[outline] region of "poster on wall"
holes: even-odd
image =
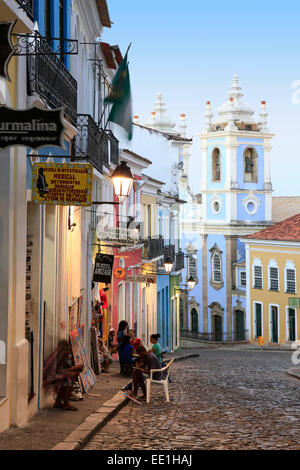
[[[93,166],[89,164],[76,164],[34,163],[32,170],[32,201],[38,204],[81,206],[92,206],[92,201]]]
[[[70,337],[74,359],[75,365],[77,366],[82,364],[84,367],[83,372],[79,375],[80,379],[84,392],[86,393],[92,388],[96,381],[96,376],[90,365],[84,344],[81,329],[79,328],[74,328],[70,333]]]
[[[93,282],[104,283],[110,284],[111,283],[112,273],[113,268],[114,256],[113,255],[103,254],[97,253],[95,261],[94,273],[93,278]]]

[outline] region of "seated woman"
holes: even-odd
[[[71,406],[69,402],[72,392],[73,383],[83,369],[83,365],[75,366],[70,366],[70,357],[73,351],[66,340],[60,340],[56,349],[48,358],[44,363],[43,372],[43,387],[46,388],[53,384],[57,396],[54,404],[54,408],[60,408],[71,411],[75,411],[78,409],[72,406]]]
[[[139,358],[134,369],[133,368],[132,376],[133,390],[131,394],[134,398],[138,398],[137,397],[138,388],[141,387],[143,393],[142,400],[146,400],[146,394],[145,379],[149,377],[151,369],[161,369],[161,363],[157,356],[153,352],[149,352],[142,346],[138,346],[137,351]],[[156,372],[152,375],[154,380],[161,380],[162,376],[162,372]]]
[[[150,341],[152,345],[152,347],[149,352],[153,352],[158,358],[162,363],[162,352],[161,347],[158,341],[158,338],[160,338],[160,334],[152,334],[150,337]]]
[[[102,339],[99,339],[99,351],[103,359],[103,361],[101,361],[102,368],[102,372],[106,373],[107,372],[109,367],[113,361],[110,353],[104,344]]]

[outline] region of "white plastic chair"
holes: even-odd
[[[151,383],[160,384],[164,386],[164,389],[166,398],[166,402],[169,402],[169,397],[168,382],[170,367],[174,360],[174,357],[166,366],[160,369],[151,369],[150,372],[150,377],[145,380],[146,384],[146,402],[149,403],[150,401],[151,387]],[[167,371],[166,377],[164,379],[158,380],[154,380],[152,375],[156,372],[162,372]]]

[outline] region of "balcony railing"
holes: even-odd
[[[180,333],[181,338],[193,339],[201,341],[214,342],[220,342],[225,343],[249,341],[249,330],[243,330],[239,332],[223,333],[225,332],[207,333],[203,333],[195,331],[186,330],[181,328]]]
[[[17,2],[20,6],[27,14],[32,21],[34,20],[34,0],[16,0]]]
[[[180,252],[176,254],[175,271],[178,271],[184,269],[184,252]]]
[[[98,127],[92,116],[85,114],[79,114],[77,117],[77,128],[78,132],[74,140],[74,148],[72,152],[74,156],[73,161],[85,159],[95,167],[98,171],[103,172],[103,165],[109,167],[110,163],[115,163],[117,166],[119,159],[119,151],[118,140],[116,139],[111,131],[103,134],[103,130]]]
[[[165,259],[169,257],[173,262],[174,264],[175,262],[175,245],[165,245],[164,248],[164,257]]]
[[[77,128],[78,132],[75,137],[74,142],[74,149],[72,153],[74,156],[73,160],[75,161],[84,159],[93,165],[96,169],[102,173],[103,169],[103,165],[102,150],[100,146],[101,133],[97,125],[94,120],[90,115],[86,114],[77,114]]]
[[[162,237],[157,237],[159,238],[149,238],[145,240],[144,239],[144,244],[143,253],[142,257],[147,260],[151,260],[159,257],[164,255],[164,241]]]
[[[56,108],[64,107],[64,111],[67,117],[76,125],[77,121],[77,82],[68,70],[63,62],[53,50],[46,41],[41,41],[38,35],[30,38],[30,46],[31,52],[34,47],[39,54],[28,56],[28,95],[36,93],[45,99],[51,107]]]

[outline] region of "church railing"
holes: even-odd
[[[181,329],[180,334],[181,338],[186,339],[192,339],[200,341],[215,342],[225,343],[240,342],[245,342],[249,341],[249,330],[243,330],[239,332],[219,333],[203,333],[189,330],[185,329]]]

